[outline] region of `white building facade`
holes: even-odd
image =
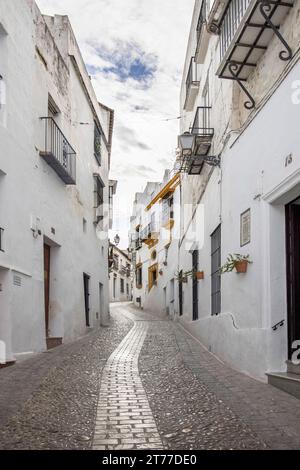
[[[6,362],[14,361],[19,353],[41,351],[84,334],[88,329],[100,325],[108,316],[108,265],[109,171],[114,111],[98,103],[67,16],[43,17],[33,0],[0,0],[0,101],[0,216],[1,238],[0,265],[0,339],[6,346]]]
[[[131,260],[128,253],[120,249],[114,244],[110,244],[109,253],[109,282],[110,302],[123,302],[132,300],[132,277]]]
[[[203,280],[190,279],[182,285],[180,322],[211,351],[233,367],[259,379],[266,380],[266,373],[274,373],[269,380],[284,388],[287,368],[292,369],[291,360],[296,340],[300,339],[299,219],[300,185],[300,134],[298,129],[300,70],[300,27],[298,22],[300,2],[263,2],[246,0],[212,1],[196,0],[187,51],[181,94],[181,116],[180,133],[190,137],[191,146],[181,144],[182,190],[181,201],[182,213],[179,257],[179,269],[184,272],[193,269],[204,272]],[[238,274],[235,270],[221,275],[219,270],[230,254],[250,257],[246,273]]]
[[[148,183],[143,193],[137,193],[135,198],[130,233],[130,247],[132,254],[134,276],[133,281],[133,300],[136,305],[155,313],[164,313],[173,318],[177,314],[178,302],[177,283],[176,279],[178,263],[178,242],[180,231],[180,175],[167,170],[162,183]]]

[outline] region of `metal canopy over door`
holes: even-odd
[[[193,279],[192,284],[192,289],[193,309],[193,320],[197,320],[198,318],[198,282],[196,276],[193,276],[192,279]],[[198,263],[199,255],[198,250],[194,250],[192,253],[192,268],[194,272],[198,271]]]
[[[211,236],[211,315],[218,315],[221,311],[221,276],[220,272],[221,262],[221,225],[216,229]]]
[[[50,287],[50,255],[51,249],[49,245],[44,244],[44,289],[45,311],[45,323],[46,337],[50,336],[49,335],[49,309]]]
[[[88,274],[83,274],[84,286],[84,293],[85,307],[86,325],[88,328],[90,325],[90,310],[89,295],[90,297],[89,288],[90,276],[86,275]]]
[[[293,341],[300,339],[300,199],[291,203],[286,206],[286,248],[287,270],[287,299],[288,321],[288,359],[290,359],[293,352],[292,345]]]

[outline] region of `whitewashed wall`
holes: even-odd
[[[197,106],[201,105],[201,96],[209,68],[209,77],[212,111],[211,120],[215,133],[211,154],[221,154],[221,170],[205,167],[200,176],[184,176],[182,180],[182,193],[183,197],[181,242],[179,266],[185,270],[191,269],[191,256],[185,243],[191,223],[190,206],[194,207],[198,200],[200,205],[195,213],[195,222],[203,220],[204,235],[199,227],[194,241],[199,245],[199,267],[205,271],[205,279],[198,282],[199,296],[199,320],[192,322],[192,292],[191,279],[184,286],[184,314],[181,320],[186,328],[201,340],[206,347],[232,366],[264,381],[266,371],[286,370],[287,348],[286,321],[284,327],[274,332],[271,327],[283,318],[287,320],[285,262],[285,227],[284,204],[300,196],[299,181],[300,173],[298,120],[300,105],[295,104],[295,85],[300,75],[299,55],[300,29],[296,24],[300,8],[299,1],[295,2],[281,29],[296,55],[288,64],[278,59],[278,54],[282,47],[275,36],[246,85],[256,99],[256,108],[250,113],[243,108],[244,94],[229,80],[221,80],[214,75],[219,61],[218,48],[218,36],[211,35],[208,51],[204,63],[201,67],[201,79],[199,93],[192,113],[186,113],[183,109],[185,94],[185,80],[190,58],[196,46],[195,27],[201,4],[200,0],[196,2],[183,79],[181,97],[181,132],[187,131],[193,121]],[[229,253],[249,254],[253,262],[249,267],[246,275],[238,275],[234,272],[222,275],[222,306],[220,315],[211,316],[211,245],[210,235],[221,222],[222,231],[222,264]],[[240,248],[240,214],[251,207],[251,243]],[[286,166],[286,157],[292,155],[292,162]]]
[[[5,340],[8,346],[8,360],[13,359],[13,353],[42,350],[46,348],[43,277],[43,245],[45,241],[52,246],[50,298],[50,336],[60,336],[66,342],[86,332],[83,286],[83,271],[90,276],[90,312],[91,326],[97,326],[108,314],[108,264],[107,260],[108,244],[105,226],[94,226],[94,173],[99,173],[105,185],[104,199],[108,205],[108,152],[103,144],[102,166],[98,166],[94,156],[94,143],[93,106],[108,138],[107,116],[103,121],[98,104],[68,21],[67,17],[46,18],[49,28],[32,0],[0,0],[0,22],[8,34],[0,39],[0,64],[7,91],[6,100],[7,122],[5,126],[0,124],[0,168],[5,175],[0,176],[0,225],[5,228],[5,253],[0,253],[0,268],[1,278],[5,278],[0,296],[0,339]],[[76,151],[77,173],[76,186],[66,186],[53,170],[39,155],[44,146],[44,126],[39,118],[48,114],[48,92],[53,97],[61,112],[58,119],[58,124]],[[34,237],[31,229],[33,221],[37,223],[42,235]],[[13,285],[13,278],[15,274],[21,278],[21,286]],[[86,221],[86,231],[83,230],[83,217]],[[98,297],[101,282],[102,298]],[[83,126],[78,123],[85,122],[90,124]]]

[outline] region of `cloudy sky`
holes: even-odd
[[[111,174],[111,178],[119,181],[117,195],[115,199],[115,219],[113,236],[118,231],[122,241],[120,246],[127,247],[127,235],[132,204],[135,192],[142,190],[147,181],[160,181],[165,168],[169,167],[174,159],[178,126],[179,104],[179,94],[182,70],[193,8],[195,0],[36,0],[43,14],[67,14],[70,19],[99,100],[115,110],[115,122]]]

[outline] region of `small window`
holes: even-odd
[[[4,252],[4,246],[3,242],[4,234],[4,229],[0,227],[0,251],[3,252]]]
[[[157,263],[149,268],[148,269],[148,285],[149,291],[151,290],[153,286],[157,284],[158,272],[158,265]]]
[[[113,255],[113,266],[115,270],[118,270],[119,268],[119,259],[118,255]]]
[[[137,266],[136,271],[136,284],[137,288],[141,288],[142,286],[143,281],[142,278],[142,266],[140,265],[141,266]]]
[[[97,223],[102,220],[104,216],[103,212],[104,192],[104,188],[105,186],[102,180],[99,175],[94,175],[94,206],[96,213],[95,218],[95,222]]]
[[[54,100],[50,94],[48,96],[48,116],[53,118],[59,114],[60,112],[59,108],[56,104]]]
[[[102,135],[100,130],[96,122],[94,122],[94,154],[97,161],[100,167],[101,163],[102,145]]]

